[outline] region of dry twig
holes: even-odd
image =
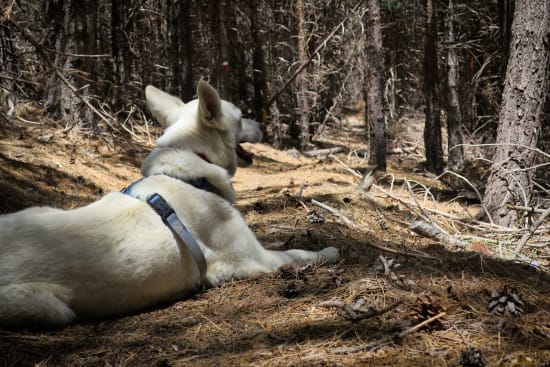
[[[538,213],[540,214],[545,212],[545,209],[537,208],[539,207],[527,206],[522,206],[509,204],[506,206],[510,209],[512,209],[522,211],[529,213]]]
[[[333,349],[332,352],[336,354],[355,353],[363,352],[368,351],[374,351],[386,345],[390,344],[396,340],[396,339],[400,339],[419,330],[429,324],[445,316],[446,316],[446,312],[442,312],[412,327],[402,331],[379,339],[369,343],[366,343],[350,347],[345,347]]]
[[[433,322],[438,320],[443,317],[446,316],[446,312],[442,312],[412,327],[402,331],[398,334],[397,335],[398,338],[401,338],[405,336],[415,332]]]
[[[518,253],[522,250],[523,247],[535,232],[536,230],[544,221],[550,214],[550,207],[549,207],[541,214],[537,220],[522,237],[518,243],[515,249],[515,252]]]
[[[340,218],[348,228],[355,229],[359,229],[359,226],[353,222],[348,218],[342,214],[336,209],[326,204],[320,202],[312,198],[310,203],[328,211],[332,214]],[[421,253],[406,253],[383,246],[371,242],[367,242],[368,245],[377,249],[387,252],[395,254],[399,254],[408,256],[417,257],[434,260],[434,257]]]
[[[440,228],[432,223],[427,223],[421,220],[416,220],[410,224],[409,228],[418,234],[441,242],[444,244],[450,245],[463,250],[469,247],[469,244],[458,239],[452,236],[445,232]]]
[[[445,170],[438,178],[439,179],[440,178],[446,174],[450,174],[455,176],[467,183],[474,191],[475,192],[483,210],[485,214],[489,220],[491,224],[495,224],[489,212],[483,203],[483,198],[481,194],[477,189],[473,183],[465,177],[452,171]]]
[[[337,147],[322,149],[320,149],[308,151],[303,152],[302,154],[307,157],[314,157],[322,155],[329,155],[334,153],[338,153],[344,151],[344,147],[339,146]]]
[[[367,298],[361,297],[349,305],[343,301],[326,301],[319,304],[319,306],[327,308],[335,308],[340,310],[339,315],[344,318],[351,321],[356,322],[378,316],[394,309],[398,306],[403,303],[403,299],[400,299],[381,309],[377,309],[372,305],[363,306]]]
[[[326,204],[320,202],[314,199],[311,199],[311,203],[319,207],[328,211],[342,220],[348,227],[353,228],[357,228],[357,225],[344,215],[341,213],[336,209]]]
[[[328,157],[329,158],[336,161],[338,163],[349,172],[354,176],[360,179],[362,179],[363,176],[358,172],[355,170],[354,170],[344,163],[337,157],[331,154],[329,154]]]

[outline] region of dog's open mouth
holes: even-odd
[[[238,165],[241,167],[245,167],[251,165],[253,162],[253,155],[252,153],[247,151],[239,144],[237,144],[236,149],[236,153],[238,157]]]

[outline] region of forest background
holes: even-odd
[[[522,213],[508,210],[502,203],[530,207],[533,190],[547,189],[547,185],[535,182],[535,165],[541,170],[547,169],[548,134],[548,6],[541,0],[519,6],[517,28],[512,27],[515,5],[513,0],[485,1],[288,1],[104,1],[98,0],[28,1],[2,0],[0,81],[7,111],[16,99],[31,99],[43,105],[47,114],[64,122],[66,130],[76,129],[95,135],[104,129],[127,130],[127,124],[147,124],[142,91],[147,84],[152,84],[186,100],[193,99],[196,81],[203,78],[209,80],[226,100],[234,101],[246,114],[262,122],[266,141],[276,148],[295,147],[302,151],[323,145],[318,138],[328,124],[339,125],[342,114],[365,109],[365,141],[370,142],[369,161],[385,171],[386,153],[395,137],[386,133],[405,115],[418,112],[425,114],[424,144],[427,170],[440,175],[444,169],[463,174],[465,145],[490,144],[482,148],[483,158],[492,160],[494,154],[504,159],[494,162],[480,218],[505,225],[517,225]],[[527,56],[535,55],[533,66],[524,59],[514,58],[519,68],[510,72],[510,81],[532,76],[526,83],[538,87],[531,100],[515,100],[511,94],[503,97],[512,37],[526,44]],[[496,171],[513,172],[516,187]],[[507,100],[514,105],[508,115],[499,116]],[[445,148],[441,136],[442,124],[448,136]],[[503,133],[497,142],[497,130],[502,119]],[[530,132],[524,139],[513,138],[526,131]],[[520,118],[514,113],[518,109],[524,112]],[[11,112],[1,115],[11,119]],[[505,162],[518,161],[519,166]],[[521,88],[523,94],[533,94]]]

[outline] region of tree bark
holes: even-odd
[[[535,150],[541,128],[542,114],[548,93],[550,72],[549,52],[550,42],[550,6],[546,0],[534,0],[532,1],[518,1],[515,8],[509,57],[501,107],[496,141],[497,145],[483,202],[494,222],[503,226],[517,225],[518,213],[514,210],[509,210],[507,205],[528,206],[532,193],[535,171],[533,167],[536,154]],[[482,218],[484,213],[480,212]]]
[[[500,34],[500,49],[502,57],[499,68],[500,74],[500,86],[504,85],[508,60],[511,36],[511,28],[514,14],[515,0],[498,0],[498,6]]]
[[[80,55],[88,54],[95,51],[95,24],[92,24],[95,19],[96,4],[94,0],[79,1],[73,0],[56,1],[50,0],[45,4],[49,20],[52,24],[56,53],[54,65],[67,75],[67,80],[85,99],[90,92],[90,80],[93,76],[93,62]],[[88,125],[94,121],[93,113],[74,94],[67,85],[61,83],[53,71],[49,82],[46,106],[50,111],[59,113],[61,117],[66,123],[68,127]]]
[[[117,0],[111,0],[111,50],[113,62],[112,68],[113,72],[112,78],[114,85],[111,102],[115,106],[123,106],[126,102],[126,94],[123,90],[123,86],[129,81],[129,77],[131,73],[131,58],[128,41],[124,27],[127,11],[126,6],[126,2]]]
[[[383,95],[384,55],[382,39],[380,9],[378,0],[368,0],[366,52],[367,56],[367,60],[365,98],[365,108],[367,126],[369,133],[369,141],[370,151],[369,164],[375,164],[379,170],[386,171],[386,156],[385,109]]]
[[[186,1],[170,0],[167,4],[167,13],[168,25],[167,29],[168,35],[168,63],[169,67],[168,72],[167,88],[170,93],[177,95],[185,101],[191,100],[195,92],[193,87],[192,66],[192,51],[193,47],[192,38],[192,33],[190,25],[190,2]]]
[[[251,32],[253,43],[253,53],[252,57],[253,71],[253,82],[254,92],[252,104],[256,120],[261,121],[264,132],[265,134],[265,127],[267,96],[267,85],[266,78],[267,72],[265,60],[263,38],[260,32],[258,24],[258,5],[256,0],[249,0],[250,12]]]
[[[15,74],[17,71],[17,65],[16,54],[14,46],[14,40],[11,35],[11,32],[9,24],[9,20],[10,16],[7,12],[5,16],[1,13],[5,10],[0,6],[0,71],[6,72],[6,74],[15,76]],[[0,80],[0,84],[4,81]],[[2,4],[1,0],[0,4]]]
[[[299,120],[299,140],[300,148],[303,152],[306,150],[310,142],[309,121],[309,109],[307,83],[307,79],[305,77],[305,72],[296,78],[297,97],[297,105]],[[304,0],[296,0],[296,10],[298,34],[297,39],[297,45],[298,57],[301,63],[305,63],[308,59],[306,50],[305,27]]]
[[[212,0],[210,3],[210,13],[211,31],[214,39],[215,53],[214,65],[212,67],[212,80],[218,91],[221,97],[227,100],[232,100],[230,84],[230,74],[231,66],[229,63],[229,42],[227,32],[227,28],[226,9],[227,5],[225,0]]]
[[[438,82],[439,84],[437,57],[437,27],[435,3],[431,0],[426,0],[426,28],[424,64],[424,92],[426,107],[426,119],[424,133],[424,140],[426,160],[426,168],[431,172],[439,174],[443,171],[444,164],[443,159],[440,113],[440,96]]]
[[[448,13],[447,65],[448,66],[447,75],[447,122],[448,144],[448,167],[451,171],[460,172],[464,167],[463,141],[462,126],[462,117],[459,99],[458,84],[460,78],[458,74],[459,70],[458,58],[455,47],[454,25],[453,25],[455,14],[453,1],[449,0]]]

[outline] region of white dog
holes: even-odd
[[[263,248],[232,203],[235,197],[230,178],[236,170],[238,158],[242,164],[251,163],[251,157],[237,144],[244,141],[258,142],[262,134],[256,122],[241,118],[241,111],[231,103],[221,100],[217,92],[207,82],[200,82],[197,89],[198,99],[185,104],[179,99],[150,86],[146,88],[147,105],[156,119],[168,128],[158,140],[158,148],[147,157],[142,167],[144,178],[131,185],[124,193],[114,192],[87,206],[69,211],[43,207],[32,208],[0,217],[0,327],[57,327],[82,319],[93,319],[135,312],[157,304],[178,299],[205,286],[214,286],[233,277],[240,278],[271,271],[290,263],[336,262],[339,256],[336,248],[330,247],[318,252],[298,250],[272,251]]]

